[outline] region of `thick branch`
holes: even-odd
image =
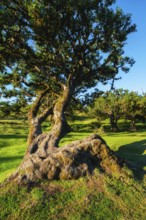
[[[40,123],[41,123],[46,120],[49,115],[53,114],[53,107],[49,107],[51,108],[46,108],[46,110],[40,115],[38,119]]]
[[[45,96],[48,91],[48,88],[45,90],[41,93],[40,93],[35,102],[33,106],[29,115],[30,118],[32,118],[36,117],[37,113],[38,113],[42,98]]]

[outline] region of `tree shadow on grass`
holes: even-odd
[[[5,157],[0,157],[0,163],[7,162],[13,162],[17,160],[22,160],[23,158],[23,156],[3,156]]]
[[[140,138],[141,137],[145,137],[146,135],[145,136],[145,131],[141,131],[142,130],[138,131],[124,131],[112,132],[108,132],[107,131],[106,136],[115,136],[119,137],[119,135],[123,135],[124,133],[124,136],[131,136],[129,137],[133,136],[137,136],[135,135],[139,134],[140,131]]]
[[[14,141],[14,143],[15,143],[21,139],[22,142],[24,138],[25,141],[27,137],[26,135],[15,135],[17,134],[11,135],[7,135],[3,134],[5,135],[0,135],[0,149],[10,147]]]
[[[141,181],[146,173],[146,169],[144,170],[145,165],[146,167],[146,140],[142,140],[142,141],[133,142],[133,143],[121,146],[116,153],[119,156],[127,160],[128,162],[128,166],[132,171],[135,178]],[[145,155],[144,153],[145,151]]]
[[[2,176],[4,177],[4,179],[8,176],[6,175],[5,177],[5,172],[9,173],[10,175],[14,170],[12,172],[12,169],[17,169],[17,168],[20,164],[23,158],[23,156],[3,156],[5,157],[0,157],[0,181]]]
[[[28,136],[24,135],[16,134],[18,135],[14,134],[14,135],[9,134],[11,135],[8,134],[4,135],[6,134],[2,134],[1,136],[0,134],[0,138],[3,139],[7,139],[11,138],[14,139],[12,138],[18,139],[25,138]]]

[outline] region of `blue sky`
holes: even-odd
[[[125,47],[125,54],[128,56],[133,57],[136,62],[127,74],[123,73],[119,73],[119,76],[123,76],[121,80],[116,81],[115,86],[117,88],[129,89],[131,91],[136,91],[140,93],[145,92],[146,92],[146,0],[117,0],[116,5],[121,8],[126,13],[130,13],[132,16],[132,23],[135,23],[137,26],[137,32],[130,34],[127,41],[127,45]],[[108,88],[109,86],[105,87]]]

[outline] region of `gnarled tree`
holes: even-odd
[[[123,48],[129,34],[135,31],[135,25],[131,24],[131,16],[124,14],[121,9],[113,9],[112,6],[115,2],[114,0],[87,0],[83,1],[63,0],[56,0],[52,1],[44,0],[1,0],[0,5],[0,26],[1,30],[0,39],[0,48],[1,52],[0,59],[0,68],[1,66],[0,79],[1,91],[10,97],[15,96],[20,92],[33,101],[32,108],[29,114],[30,130],[28,141],[28,149],[21,166],[21,170],[25,170],[35,157],[37,158],[33,164],[37,169],[40,165],[57,147],[61,138],[70,130],[65,115],[65,111],[71,99],[86,91],[90,88],[94,88],[98,82],[107,83],[109,79],[115,81],[119,70],[127,72],[134,62],[131,58],[124,56]],[[49,114],[52,114],[54,123],[50,132],[46,134],[42,134],[41,123],[46,119]],[[33,179],[35,167],[29,176],[24,172],[28,179]],[[42,176],[37,173],[39,177]]]

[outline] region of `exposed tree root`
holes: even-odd
[[[46,179],[50,180],[59,179],[65,180],[70,179],[77,179],[88,174],[92,174],[96,167],[102,172],[112,175],[113,174],[120,173],[124,164],[122,160],[116,157],[113,151],[108,147],[103,139],[98,135],[95,134],[82,140],[76,141],[63,147],[59,148],[55,148],[55,150],[48,155],[47,151],[43,148],[42,152],[40,147],[30,153],[25,159],[15,174],[10,177],[9,180],[14,180],[20,183],[24,181],[36,181],[40,179]]]

